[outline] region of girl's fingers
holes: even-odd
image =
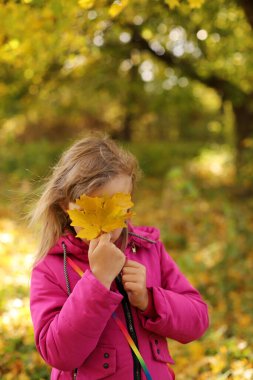
[[[126,261],[125,267],[130,268],[139,268],[143,266],[143,265],[135,261],[131,260],[127,260],[127,263]]]
[[[138,263],[137,262],[138,266],[128,266],[129,260],[127,260],[123,268],[122,273],[125,274],[135,274],[145,273],[146,271],[146,270],[145,266],[142,265]]]
[[[122,270],[122,273],[125,274],[138,274],[139,272],[138,268],[131,268],[124,266]]]
[[[136,274],[130,274],[126,275],[123,275],[122,278],[123,283],[130,282],[140,282],[140,276]]]
[[[105,234],[103,234],[97,238],[96,239],[92,239],[90,242],[89,247],[89,253],[92,253],[98,245],[99,244],[103,243],[110,242],[111,236],[111,234],[109,233]]]
[[[99,239],[97,238],[92,240],[91,240],[89,244],[89,253],[92,253],[97,246],[99,242]]]
[[[103,234],[97,239],[99,239],[99,243],[101,244],[105,243],[109,243],[111,239],[111,234],[109,233],[105,233],[107,234]]]
[[[135,292],[139,293],[142,288],[142,287],[139,283],[131,282],[126,282],[124,285],[124,289],[127,291]]]

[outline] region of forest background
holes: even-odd
[[[4,380],[49,379],[49,368],[43,363],[35,349],[29,309],[29,276],[36,244],[36,240],[25,219],[31,200],[37,196],[39,187],[66,147],[79,138],[93,131],[106,132],[136,155],[143,171],[143,177],[137,187],[134,223],[153,225],[159,227],[168,251],[191,282],[201,293],[208,304],[210,315],[210,328],[200,340],[185,345],[169,340],[170,351],[176,363],[173,367],[178,380],[202,379],[253,379],[253,310],[252,305],[253,283],[253,198],[253,3],[248,0],[117,0],[113,1],[99,0],[20,0],[0,1],[0,177],[0,378]]]

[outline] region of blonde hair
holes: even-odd
[[[136,159],[132,154],[118,145],[106,135],[102,136],[96,135],[84,138],[76,142],[66,151],[62,155],[59,161],[53,168],[51,174],[42,188],[42,193],[36,205],[30,213],[29,217],[30,221],[30,226],[40,223],[39,240],[40,241],[36,255],[34,264],[43,259],[46,255],[50,248],[54,246],[66,229],[74,230],[70,225],[70,220],[67,213],[63,209],[68,207],[68,202],[73,202],[83,194],[90,194],[102,186],[117,175],[125,174],[131,177],[134,190],[135,182],[140,176],[141,172]]]

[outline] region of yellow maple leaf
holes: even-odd
[[[81,227],[81,229],[76,236],[80,238],[90,240],[94,239],[104,232],[108,233],[118,228],[122,228],[126,227],[126,220],[130,218],[134,212],[128,211],[133,205],[130,194],[120,193],[116,193],[110,197],[106,196],[100,197],[90,197],[84,194],[80,198],[76,200],[75,204],[79,207],[79,209],[67,210],[72,222],[70,226]]]

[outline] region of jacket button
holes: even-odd
[[[157,353],[160,354],[160,349],[157,349]]]
[[[108,363],[104,363],[103,366],[105,369],[109,368],[109,364]]]
[[[158,341],[159,340],[155,339],[155,344],[158,345]]]
[[[104,358],[109,358],[110,354],[109,356],[109,353],[104,353]]]

